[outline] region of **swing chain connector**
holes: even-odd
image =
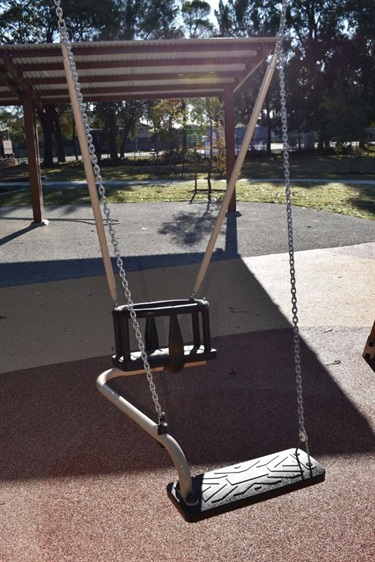
[[[165,414],[166,413],[162,412],[158,419],[158,435],[164,435],[168,433],[168,425],[165,418]]]
[[[300,448],[301,443],[304,447],[308,458],[307,463],[307,468],[309,469],[311,478],[313,477],[312,470],[312,464],[309,450],[308,441],[308,436],[306,432],[307,431],[300,431],[299,436],[299,442],[297,445],[295,454],[298,460],[298,451]]]
[[[305,430],[301,430],[299,434],[299,442],[303,444],[307,444],[308,442],[308,436]]]

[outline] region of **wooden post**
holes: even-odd
[[[41,178],[37,133],[35,115],[35,109],[31,97],[26,94],[23,94],[22,99],[26,138],[26,143],[30,184],[31,202],[33,214],[33,224],[48,224],[44,219],[43,198]]]
[[[235,162],[235,127],[234,104],[234,96],[232,90],[226,89],[224,96],[225,124],[224,123],[225,133],[226,159],[226,167],[227,187],[229,184],[229,179],[231,176]],[[228,208],[228,212],[236,212],[236,192],[234,187],[233,193]]]

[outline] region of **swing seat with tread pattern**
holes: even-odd
[[[179,493],[179,482],[171,482],[167,487],[167,493],[172,502],[187,522],[195,522],[269,499],[322,482],[325,478],[325,470],[319,463],[300,449],[290,449],[227,467],[221,468],[192,477],[192,494],[184,500]]]

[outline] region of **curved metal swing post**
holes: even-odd
[[[167,450],[172,459],[178,474],[178,479],[179,493],[188,505],[195,505],[197,501],[192,493],[192,480],[189,467],[185,456],[181,448],[175,439],[168,433],[159,434],[159,426],[108,385],[108,382],[116,378],[126,376],[126,373],[117,368],[113,368],[102,373],[97,379],[96,384],[99,392],[120,410],[147,432]]]

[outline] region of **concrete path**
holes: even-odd
[[[177,178],[169,179],[159,178],[148,180],[149,179],[141,180],[136,179],[126,180],[113,180],[103,181],[103,186],[140,186],[154,184],[164,184],[179,183],[190,184],[194,189],[195,180],[189,180]],[[320,183],[329,184],[334,183],[366,185],[375,186],[375,180],[371,179],[356,179],[338,178],[330,179],[326,177],[324,178],[293,178],[293,183]],[[70,188],[71,187],[83,187],[87,188],[87,183],[85,179],[72,181],[62,181],[50,180],[46,177],[42,179],[43,188],[54,188],[59,189],[62,187]],[[286,181],[282,178],[278,178],[271,177],[267,178],[240,178],[237,183],[254,183],[258,182],[262,183],[283,183]],[[0,187],[8,186],[29,187],[30,185],[29,181],[11,178],[7,181],[0,181]],[[215,180],[215,184],[221,184],[225,187],[227,183],[227,179]],[[207,179],[198,178],[198,183],[207,185]]]

